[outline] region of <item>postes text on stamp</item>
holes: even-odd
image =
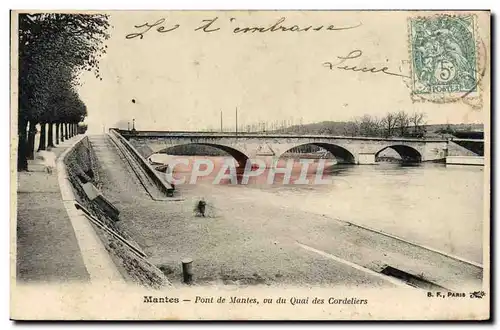
[[[436,15],[427,17],[417,17],[410,19],[410,49],[412,72],[412,93],[419,95],[428,95],[455,96],[459,94],[466,95],[477,91],[477,80],[478,82],[476,43],[474,29],[474,15]]]

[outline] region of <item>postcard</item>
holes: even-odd
[[[167,10],[52,11],[12,10],[11,15],[11,315],[12,320],[488,320],[490,316],[490,204],[491,134],[490,11]]]

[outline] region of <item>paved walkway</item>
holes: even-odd
[[[17,206],[17,243],[16,270],[17,280],[21,282],[57,282],[90,281],[90,279],[81,254],[74,231],[61,198],[56,170],[51,174],[46,173],[39,160],[29,161],[29,171],[18,173]],[[58,145],[52,151],[58,156],[79,138],[76,136]]]

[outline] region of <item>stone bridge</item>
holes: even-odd
[[[195,144],[215,147],[226,152],[236,159],[240,166],[244,166],[247,159],[263,158],[267,161],[278,158],[292,148],[304,145],[314,145],[325,149],[333,154],[338,163],[357,164],[374,164],[379,153],[388,148],[395,150],[405,161],[414,162],[439,161],[445,159],[447,155],[448,141],[444,139],[387,138],[314,135],[274,134],[258,133],[212,132],[149,131],[133,131],[114,129],[128,140],[146,158],[155,153],[162,151],[167,152],[169,148],[177,146]]]

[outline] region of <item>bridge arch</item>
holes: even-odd
[[[403,162],[421,162],[422,160],[422,156],[420,152],[416,149],[410,146],[406,145],[389,145],[378,151],[375,155],[375,159],[378,159],[380,153],[389,148],[397,152],[401,158]]]
[[[182,146],[198,145],[201,146],[208,146],[225,152],[235,159],[238,164],[238,167],[245,167],[246,163],[249,158],[246,154],[239,150],[235,148],[220,144],[212,143],[191,142],[189,143],[179,144],[168,146],[159,152],[168,152],[170,149]]]
[[[330,143],[316,142],[311,142],[309,143],[305,143],[296,145],[286,150],[279,155],[280,157],[287,152],[295,148],[304,146],[311,145],[322,148],[327,151],[331,153],[336,159],[338,164],[355,164],[356,160],[355,156],[350,151],[343,147],[335,144]]]

